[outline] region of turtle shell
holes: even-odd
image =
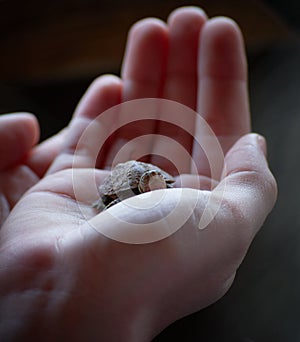
[[[152,164],[132,160],[124,163],[117,164],[112,170],[110,174],[99,188],[100,196],[105,206],[106,205],[118,198],[122,200],[126,198],[131,197],[140,193],[138,186],[141,176],[147,171],[155,170],[159,172],[163,177],[166,183],[167,187],[172,187],[172,183],[174,182],[174,178],[169,174],[158,167]]]

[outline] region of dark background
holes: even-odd
[[[227,15],[235,19],[241,27],[245,38],[249,64],[249,76],[253,129],[267,137],[270,166],[278,180],[279,198],[276,207],[257,236],[237,274],[235,284],[222,299],[210,307],[176,322],[157,337],[154,341],[206,341],[273,342],[300,341],[300,199],[299,173],[300,155],[299,135],[300,127],[300,45],[299,41],[300,21],[300,1],[273,0],[265,1],[211,0],[192,2],[206,10],[209,16]],[[138,1],[54,0],[50,2],[6,0],[0,0],[0,113],[26,111],[34,113],[40,121],[43,139],[56,132],[67,124],[78,101],[91,81],[102,73],[119,73],[128,29],[135,21],[144,17],[154,16],[166,19],[171,10],[182,5],[190,5],[191,2],[170,0],[145,2]]]
[[[156,0],[149,2],[128,0],[127,2],[102,0],[55,0],[42,2],[34,0],[23,1],[17,0],[0,0],[0,45],[1,49],[0,60],[0,113],[15,111],[30,111],[39,117],[42,129],[42,139],[51,135],[67,124],[76,104],[90,82],[99,75],[105,73],[119,74],[128,30],[133,23],[142,18],[152,16],[166,19],[171,10],[179,6],[192,4],[190,1]],[[246,1],[234,0],[205,0],[192,2],[202,6],[210,16],[227,15],[235,19],[241,27],[245,38],[250,61],[270,45],[289,40],[292,34],[289,25],[293,24],[295,29],[297,22],[293,2],[283,1],[275,1],[277,13],[270,10],[265,3],[255,0]],[[250,63],[250,74],[252,68]]]

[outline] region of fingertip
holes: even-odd
[[[30,138],[31,136],[31,141],[29,141],[31,147],[35,146],[38,142],[40,138],[40,129],[38,121],[35,115],[30,113],[19,113],[21,121],[22,119],[23,121],[24,129],[27,133]]]
[[[16,141],[18,140],[26,150],[33,146],[39,141],[40,135],[40,129],[38,121],[35,115],[31,113],[27,112],[16,112],[14,113],[10,113],[2,116],[5,120],[5,125],[7,125],[7,129],[16,134]]]
[[[240,28],[236,22],[232,19],[228,17],[222,16],[217,16],[210,19],[206,22],[205,31],[210,35],[209,38],[215,40],[215,44],[220,43],[218,44],[230,43],[228,44],[239,43],[243,43],[243,37]]]
[[[147,18],[139,21],[132,26],[129,32],[123,64],[121,73],[124,80],[128,79],[135,80],[152,80],[156,81],[160,76],[165,63],[167,53],[168,39],[168,31],[166,23],[156,18]]]
[[[225,162],[226,168],[225,173],[225,177],[231,177],[231,181],[227,180],[233,184],[239,184],[243,187],[246,187],[250,184],[253,188],[257,187],[261,191],[264,189],[267,194],[269,199],[270,199],[273,206],[277,197],[277,183],[271,171],[270,171],[266,157],[266,142],[264,137],[255,133],[251,133],[245,135],[238,140],[235,144],[228,152],[225,157]]]
[[[91,87],[91,95],[95,95],[95,99],[98,103],[99,107],[99,110],[103,111],[109,109],[109,108],[118,104],[121,102],[122,86],[123,85],[122,81],[118,76],[111,74],[105,74],[95,79]]]
[[[209,76],[220,78],[227,78],[241,80],[245,81],[247,78],[247,63],[243,38],[240,28],[234,20],[226,17],[214,17],[206,22],[202,30],[200,51],[203,51],[204,57],[200,63],[200,73]]]
[[[257,133],[251,133],[244,135],[245,136],[240,139],[246,146],[251,146],[251,144],[252,144],[258,148],[259,148],[262,153],[266,156],[266,148],[267,150],[266,140],[263,136]]]
[[[75,111],[74,117],[82,117],[90,119],[94,119],[103,112],[111,107],[115,106],[121,102],[122,94],[122,80],[118,77],[114,75],[110,74],[106,74],[98,77],[93,81],[80,101]]]
[[[227,32],[233,31],[236,33],[241,34],[240,28],[239,27],[236,21],[231,18],[224,16],[216,16],[209,19],[208,24],[210,26],[221,28]]]
[[[255,169],[264,167],[266,159],[265,158],[265,141],[263,137],[255,133],[250,133],[241,137],[229,150],[225,156],[225,160],[227,175],[238,172],[243,171],[251,171]]]
[[[115,84],[119,85],[121,83],[121,79],[117,76],[113,74],[105,74],[95,78],[91,85],[91,87],[100,87],[104,85],[105,86],[110,86]]]
[[[154,36],[159,35],[166,32],[166,26],[165,22],[164,22],[158,18],[151,17],[149,18],[145,18],[141,19],[132,25],[130,29],[128,34],[129,38],[138,38],[141,36],[148,35]]]
[[[24,160],[33,146],[39,141],[39,125],[35,115],[28,113],[12,113],[0,116],[0,154],[1,158],[0,165],[1,169],[11,166]]]
[[[269,168],[264,151],[264,138],[257,134],[252,133],[242,136],[229,151],[225,157],[225,167],[224,176],[217,188],[222,195],[222,199],[225,207],[229,209],[235,222],[240,226],[247,225],[252,237],[262,225],[267,216],[273,208],[276,202],[277,196],[277,183],[272,173]]]
[[[169,16],[168,17],[167,22],[169,26],[172,26],[175,22],[183,20],[187,18],[192,21],[195,20],[199,20],[199,19],[204,22],[207,18],[207,16],[204,10],[199,7],[195,6],[183,6],[179,8],[178,8],[171,12]]]
[[[267,156],[267,146],[266,139],[261,135],[257,134],[257,140],[260,147],[265,156]]]

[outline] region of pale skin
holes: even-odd
[[[90,87],[77,108],[70,126],[63,132],[41,145],[34,147],[38,139],[38,124],[31,115],[1,116],[0,146],[7,146],[0,150],[2,208],[6,208],[1,214],[3,223],[0,234],[0,339],[62,340],[149,341],[169,324],[218,300],[229,288],[252,240],[274,205],[277,193],[276,184],[266,161],[266,145],[263,137],[250,133],[250,118],[248,102],[246,61],[241,33],[234,22],[226,18],[208,19],[201,9],[189,7],[175,10],[165,23],[155,19],[142,20],[133,26],[128,39],[121,78],[107,75],[99,77]],[[123,101],[146,97],[161,97],[181,102],[202,113],[218,137],[224,151],[226,168],[219,185],[226,181],[227,187],[218,213],[206,229],[201,231],[196,226],[209,192],[195,189],[200,198],[193,213],[181,229],[169,237],[155,243],[134,245],[114,241],[98,233],[88,224],[88,220],[99,225],[112,226],[115,231],[122,230],[122,221],[110,221],[108,216],[97,214],[90,204],[96,199],[93,189],[89,188],[90,180],[95,174],[94,168],[95,154],[83,146],[84,153],[72,164],[74,150],[83,130],[98,114]],[[167,190],[159,209],[148,213],[130,209],[120,203],[111,208],[120,217],[132,216],[138,221],[162,218],[180,189]],[[191,139],[180,141],[192,154],[199,167],[199,175],[191,174],[190,160],[181,160],[187,174],[183,186],[189,186],[200,177],[209,183],[209,171],[204,156],[194,148]],[[72,172],[79,176],[83,191],[74,195]],[[97,181],[100,185],[108,172],[100,169],[95,172]],[[158,141],[153,144],[154,150],[167,148],[170,155],[176,153],[172,146],[160,146]],[[182,198],[181,207],[182,212],[189,209],[189,197]],[[116,139],[130,139],[134,133],[122,131]],[[164,135],[165,126],[154,126],[155,132]],[[15,134],[4,135],[4,127]],[[24,125],[28,125],[27,134],[22,134]],[[102,167],[110,166],[108,157]],[[160,161],[156,158],[152,158],[152,164]],[[79,200],[83,214],[77,206]],[[177,133],[168,131],[169,136]]]

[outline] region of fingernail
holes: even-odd
[[[267,155],[267,146],[265,138],[262,136],[257,134],[257,141],[261,149],[265,156]]]

